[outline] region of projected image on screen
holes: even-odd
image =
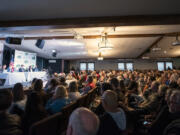
[[[15,68],[18,69],[19,69],[21,65],[24,65],[25,68],[29,68],[29,66],[35,66],[36,64],[36,53],[32,53],[26,52],[15,50],[14,65]]]

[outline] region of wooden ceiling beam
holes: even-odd
[[[34,20],[26,20],[6,21],[0,21],[0,30],[10,30],[8,29],[21,30],[35,29],[39,28],[48,29],[50,28],[52,29],[63,28],[74,28],[93,27],[103,27],[122,26],[136,26],[155,25],[169,25],[180,24],[180,14],[174,14],[172,15],[143,15],[127,16],[107,17],[98,17],[78,18],[68,18],[54,19]]]
[[[172,33],[156,34],[132,34],[116,35],[108,35],[108,38],[138,38],[153,37],[174,37],[178,35],[176,34],[180,35],[180,32],[176,32],[178,33]],[[49,36],[47,37],[24,37],[24,40],[30,40],[43,39],[47,40],[56,39],[74,39],[74,36]],[[85,39],[92,39],[101,38],[101,35],[87,35],[82,37]],[[4,40],[6,38],[0,38],[0,40]]]
[[[138,56],[136,57],[138,58],[142,58],[144,55],[145,54],[155,45],[159,42],[165,37],[162,36],[160,37],[156,40],[148,47]]]

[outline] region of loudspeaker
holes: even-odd
[[[43,49],[45,42],[44,40],[40,39],[38,39],[36,43],[36,46],[41,49]]]
[[[5,41],[7,42],[5,43],[12,44],[21,45],[22,39],[20,38],[7,37]]]
[[[56,57],[57,53],[55,52],[53,52],[52,55],[54,57]]]

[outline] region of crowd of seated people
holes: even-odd
[[[78,73],[74,72],[67,74],[54,74],[48,81],[44,88],[42,79],[34,79],[27,95],[24,94],[23,86],[18,82],[11,91],[7,90],[0,90],[0,135],[17,135],[28,134],[30,127],[35,123],[43,119],[62,111],[62,108],[77,100],[88,93],[93,89],[97,87],[97,92],[92,105],[88,108],[77,108],[72,114],[69,120],[69,124],[67,128],[67,135],[129,135],[171,135],[169,134],[178,135],[180,132],[180,71],[176,70],[160,71],[107,71],[104,70],[100,71],[82,71]],[[71,83],[66,83],[66,81],[72,79]]]
[[[37,72],[40,70],[36,67],[38,66],[31,65],[33,66],[30,65],[29,67],[24,67],[26,66],[22,65],[18,68],[19,67],[15,68],[12,63],[10,63],[8,67],[5,65],[1,66],[0,64],[0,71],[1,73],[12,72]]]

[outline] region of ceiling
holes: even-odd
[[[178,0],[1,0],[0,9],[0,20],[24,20],[41,19],[64,18],[90,17],[114,16],[119,16],[140,15],[153,15],[172,14],[176,14],[180,13],[180,7],[179,9],[180,1]]]
[[[80,59],[97,58],[98,54],[98,45],[102,33],[106,32],[108,35],[108,40],[114,49],[101,51],[104,58],[116,58],[121,59],[126,58],[126,59],[147,57],[154,58],[161,57],[165,58],[170,57],[180,57],[180,46],[171,46],[172,42],[175,41],[176,33],[180,33],[180,23],[173,21],[176,23],[168,24],[172,20],[164,18],[164,20],[159,19],[158,25],[153,23],[148,25],[144,25],[144,22],[148,23],[149,20],[143,20],[143,18],[139,17],[143,23],[141,23],[135,19],[133,23],[129,22],[129,17],[122,23],[120,19],[121,25],[115,25],[113,21],[107,26],[101,26],[101,22],[98,22],[98,17],[115,17],[141,15],[145,16],[154,15],[175,15],[180,14],[180,7],[179,9],[180,1],[178,0],[153,0],[149,1],[141,0],[97,0],[55,0],[33,0],[29,1],[19,0],[18,1],[2,0],[0,6],[0,34],[1,42],[10,47],[16,49],[31,52],[35,52],[38,56],[50,59]],[[38,27],[44,21],[40,19],[64,19],[74,19],[80,24],[76,24],[76,27],[58,27],[46,21],[47,26]],[[4,40],[7,37],[19,37],[23,38],[21,46],[7,44]],[[97,17],[98,25],[81,25],[90,22],[89,19],[86,19],[78,21],[79,16],[80,18]],[[38,38],[45,39],[44,49],[38,49],[35,45]],[[56,58],[52,57],[52,51],[54,48],[57,52]],[[73,39],[76,34],[83,36],[83,39]],[[161,51],[152,51],[154,48],[161,48]],[[67,22],[73,25],[73,21],[67,20],[63,23]],[[167,19],[167,24],[164,24],[163,21]],[[41,22],[36,23],[36,20],[41,20]],[[22,22],[15,21],[20,19]],[[1,25],[1,24],[7,25],[5,27]],[[61,20],[57,21],[60,23]]]

